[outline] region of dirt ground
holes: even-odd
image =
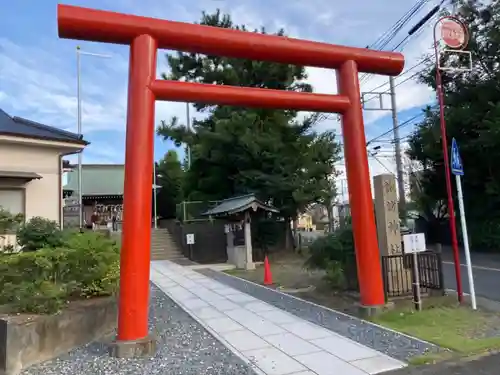
[[[297,293],[290,293],[296,296],[309,301],[340,311],[353,315],[358,315],[357,303],[359,296],[355,294],[334,291],[331,287],[324,279],[325,274],[324,271],[310,271],[304,268],[304,263],[307,259],[306,256],[288,252],[273,253],[269,257],[274,286],[290,289],[294,289],[305,288],[311,285],[315,287],[315,290]],[[252,271],[236,270],[227,271],[232,275],[258,283],[262,284],[264,279],[264,268],[262,264]]]

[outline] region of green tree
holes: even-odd
[[[157,191],[157,211],[159,217],[166,218],[174,218],[176,213],[176,205],[182,201],[182,195],[183,171],[176,150],[169,150],[161,160],[156,165],[157,178],[156,182],[160,187]]]
[[[497,248],[500,244],[500,170],[496,168],[496,162],[500,157],[500,91],[498,87],[500,76],[500,20],[497,16],[500,11],[500,0],[495,0],[486,5],[477,0],[457,1],[459,15],[469,27],[470,39],[467,49],[471,52],[473,71],[462,74],[443,72],[443,86],[445,94],[445,116],[447,124],[448,144],[453,136],[457,139],[466,172],[463,182],[464,197],[472,241],[476,248]],[[409,140],[410,148],[408,154],[411,159],[418,161],[423,169],[420,173],[420,200],[426,204],[428,214],[432,213],[435,220],[438,206],[446,203],[445,179],[439,122],[439,113],[436,107],[428,107],[424,113],[425,117]],[[421,77],[421,81],[436,89],[435,67],[425,71]],[[465,64],[465,56],[458,61],[449,54],[443,54],[441,64]]]
[[[315,114],[300,120],[296,111],[237,108],[225,106],[213,106],[197,103],[194,108],[209,115],[206,119],[193,121],[193,131],[189,131],[174,118],[170,122],[164,121],[158,129],[158,134],[177,143],[190,144],[192,155],[192,166],[186,173],[186,198],[193,200],[218,200],[241,194],[254,193],[262,199],[275,205],[288,220],[294,218],[297,212],[312,202],[319,201],[322,197],[340,150],[334,133],[328,132],[319,135],[313,128],[321,117]],[[171,72],[163,77],[167,79],[205,83],[307,92],[312,91],[312,87],[303,81],[307,78],[304,67],[266,62],[183,53],[167,56]],[[229,16],[217,11],[213,14],[202,13],[201,24],[218,27],[246,30],[245,26],[235,25]],[[276,34],[285,37],[285,32],[281,30]],[[255,32],[266,33],[263,29]]]

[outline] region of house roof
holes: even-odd
[[[124,164],[82,164],[82,196],[105,196],[122,195],[124,187]],[[68,172],[67,183],[63,189],[65,190],[78,191],[78,169]]]
[[[219,202],[219,204],[205,212],[201,215],[229,215],[245,211],[248,209],[260,209],[271,212],[280,212],[275,208],[266,204],[256,198],[252,193],[248,195],[240,196],[227,199]]]
[[[39,179],[43,178],[39,175],[33,172],[12,171],[8,171],[2,170],[0,172],[0,177],[7,178],[21,179],[22,180],[30,181],[34,179]]]
[[[8,135],[28,138],[66,142],[87,145],[88,143],[83,138],[83,136],[54,127],[46,125],[40,123],[16,116],[12,117],[0,108],[0,135]]]

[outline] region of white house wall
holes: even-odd
[[[33,180],[24,184],[26,190],[25,199],[26,219],[39,216],[59,222],[60,216],[60,208],[59,204],[61,196],[61,190],[59,176],[59,149],[29,145],[2,143],[0,146],[0,170],[6,171],[25,172],[33,172],[43,177],[38,180]],[[17,185],[17,187],[22,187],[23,185]],[[2,184],[0,181],[0,188]]]

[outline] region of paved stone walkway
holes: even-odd
[[[321,326],[307,321],[243,292],[201,274],[189,268],[167,261],[155,261],[151,267],[151,280],[168,296],[233,352],[249,364],[255,372],[264,375],[328,375],[335,373],[346,375],[363,375],[380,373],[405,367],[404,363],[375,350],[362,345]]]

